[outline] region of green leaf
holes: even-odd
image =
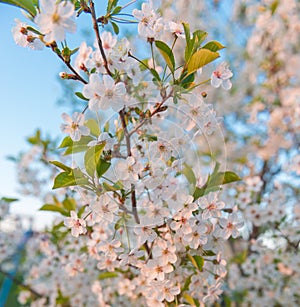
[[[90,176],[94,177],[98,162],[106,144],[104,143],[91,147],[86,151],[84,159],[85,167],[87,172]]]
[[[78,169],[74,169],[70,172],[63,172],[57,175],[54,181],[54,184],[52,189],[55,189],[63,187],[75,186],[88,185],[89,183],[88,179],[87,179],[81,171],[81,170],[77,168]]]
[[[64,151],[64,155],[67,155],[84,151],[88,148],[87,144],[94,139],[92,136],[82,136],[80,140],[76,142],[75,142],[68,136],[64,138],[64,139],[60,145],[59,148],[67,148],[65,152]]]
[[[216,41],[211,41],[209,42],[202,47],[202,49],[207,49],[213,52],[216,52],[217,51],[225,48],[225,46],[224,46],[220,43]]]
[[[1,202],[10,203],[18,201],[20,199],[14,198],[2,197],[0,200]]]
[[[184,162],[184,167],[182,171],[182,172],[189,182],[191,184],[194,186],[196,185],[196,178],[194,173],[191,167],[189,166],[185,163]]]
[[[73,210],[74,212],[76,209],[76,203],[75,199],[67,197],[63,200],[63,202],[62,203],[64,208],[69,212]]]
[[[203,250],[203,255],[206,256],[215,256],[216,254],[211,250]]]
[[[49,163],[54,165],[63,170],[67,172],[71,172],[72,170],[73,169],[69,167],[58,161],[49,161]]]
[[[107,11],[107,13],[111,13],[112,9],[113,9],[117,6],[118,0],[108,0]]]
[[[24,10],[27,11],[33,18],[36,14],[36,10],[33,4],[33,1],[29,0],[0,0],[0,3],[4,3],[19,7]]]
[[[111,14],[112,15],[118,14],[122,9],[122,7],[120,6],[116,6],[113,10]]]
[[[184,292],[183,297],[186,301],[188,303],[192,306],[196,306],[198,307],[199,305],[199,301],[197,305],[196,299],[195,301],[192,297],[193,296],[191,296],[187,293],[185,293]]]
[[[113,28],[115,34],[118,35],[119,33],[119,27],[116,23],[111,21],[111,24]]]
[[[191,282],[192,275],[189,276],[189,277],[185,279],[185,281],[184,285],[181,290],[181,292],[183,292],[189,289],[189,286]]]
[[[98,122],[94,119],[90,119],[85,122],[85,126],[89,128],[91,134],[97,137],[100,135],[100,130]]]
[[[220,166],[219,162],[218,164],[217,162],[214,170],[212,174],[208,176],[207,182],[201,187],[196,187],[196,188],[193,195],[195,200],[211,192],[219,190],[219,185],[223,185],[237,181],[240,181],[241,179],[238,175],[233,172],[229,171],[222,172],[218,172]]]
[[[41,143],[41,133],[40,129],[37,129],[34,135],[30,137],[27,138],[27,141],[31,144],[36,145]]]
[[[161,54],[165,60],[171,72],[173,73],[175,69],[175,61],[174,56],[172,51],[169,47],[168,45],[161,41],[155,41],[155,44]]]
[[[152,68],[150,70],[151,73],[154,77],[156,81],[161,81],[160,77],[156,70]]]
[[[202,271],[204,263],[204,258],[198,255],[193,256],[189,254],[187,254],[188,257],[190,261],[191,261],[195,268],[199,270],[200,271]]]
[[[106,161],[102,159],[100,159],[97,164],[96,168],[97,174],[99,178],[105,173],[106,173],[109,168],[111,165],[111,163]]]
[[[43,205],[39,210],[42,211],[47,211],[58,212],[65,216],[69,216],[69,211],[68,211],[63,208],[53,204],[47,204]]]
[[[101,273],[98,275],[98,279],[101,280],[111,278],[118,277],[118,273],[114,272],[103,272],[105,273]]]
[[[201,49],[199,50],[193,54],[187,66],[188,74],[194,73],[196,71],[202,67],[213,61],[220,56],[219,55],[217,52],[213,52],[207,49]]]
[[[200,30],[196,30],[193,34],[193,46],[192,53],[193,55],[195,51],[199,48],[201,44],[206,38],[208,34],[207,32]]]
[[[79,98],[86,101],[89,101],[89,99],[84,96],[81,92],[75,92],[75,95]]]
[[[103,182],[103,188],[107,191],[117,191],[123,189],[123,187],[122,183],[118,181],[119,182],[117,182],[113,185],[111,185],[105,182]]]
[[[61,144],[60,144],[58,148],[64,148],[69,147],[73,145],[73,140],[70,138],[72,137],[66,136],[63,140]]]

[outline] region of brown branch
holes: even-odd
[[[102,57],[104,62],[104,67],[107,73],[111,76],[112,76],[112,73],[109,68],[108,65],[107,57],[106,57],[103,46],[99,31],[98,22],[97,24],[97,19],[95,11],[94,3],[93,1],[89,1],[90,5],[90,12],[92,17],[93,25],[94,30],[96,35],[97,41],[100,51]]]
[[[10,279],[17,285],[27,290],[37,297],[40,298],[44,297],[44,296],[37,292],[29,286],[25,284],[24,284],[18,279],[11,275],[10,273],[6,272],[0,267],[0,273],[1,273],[5,276]]]
[[[131,149],[130,136],[127,127],[125,119],[125,111],[124,109],[119,112],[122,126],[123,127],[126,144],[127,152],[127,157],[132,156]],[[136,223],[140,224],[140,221],[137,210],[137,205],[135,189],[134,184],[131,184],[131,198],[132,208],[132,212],[134,216]]]
[[[60,52],[57,48],[57,46],[55,42],[50,45],[50,46],[52,50],[64,63],[71,71],[74,75],[75,78],[72,79],[78,80],[85,84],[89,83],[88,82],[82,78],[78,72],[74,69],[69,60],[67,60],[62,56]]]
[[[151,118],[156,114],[160,112],[163,105],[171,96],[172,98],[173,92],[172,90],[167,96],[163,97],[162,101],[161,102],[157,104],[156,108],[152,111],[148,117],[141,120],[139,124],[132,129],[129,133],[129,136],[133,135],[137,130],[141,127]]]

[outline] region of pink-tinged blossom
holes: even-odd
[[[78,54],[75,61],[75,67],[78,69],[84,70],[86,68],[86,64],[92,52],[92,48],[88,46],[87,46],[86,42],[82,42],[79,48]]]
[[[181,23],[176,23],[172,21],[168,21],[165,26],[165,30],[171,33],[176,37],[178,37],[185,38],[185,34],[183,24]]]
[[[76,112],[72,115],[72,119],[68,114],[64,113],[63,112],[62,117],[66,124],[62,124],[61,127],[61,131],[70,135],[71,139],[74,141],[79,141],[81,137],[81,135],[89,135],[90,131],[88,127],[84,126],[84,120],[85,122],[84,114]]]
[[[212,74],[211,77],[211,85],[216,88],[220,87],[222,84],[222,87],[226,90],[227,90],[231,89],[232,85],[231,81],[229,79],[234,75],[228,67],[228,65],[226,62],[222,62]]]
[[[111,32],[105,31],[103,32],[102,32],[100,36],[102,41],[102,45],[105,51],[105,55],[106,54],[110,53],[116,44],[117,42],[117,38],[114,36],[113,36]],[[95,47],[98,48],[98,43],[97,40],[94,44]]]
[[[202,214],[202,218],[205,220],[212,218],[219,218],[221,215],[221,210],[225,207],[225,203],[218,200],[217,198],[217,194],[215,193],[209,193],[208,195],[202,198],[200,198],[199,203],[200,208],[203,210]]]
[[[123,252],[124,249],[121,247],[121,243],[119,240],[115,239],[111,241],[103,241],[99,243],[98,248],[99,251],[104,253],[105,257],[109,258],[113,260],[117,259],[117,253]]]
[[[71,2],[67,1],[60,2],[58,3],[54,0],[40,0],[39,3],[40,8],[40,12],[35,17],[34,21],[39,27],[40,32],[44,34],[44,40],[49,43],[56,41],[61,41],[65,40],[66,36],[66,32],[74,33],[76,30],[76,25],[74,20],[75,14],[75,10],[74,6]]]
[[[223,290],[220,289],[222,285],[221,284],[219,281],[218,283],[209,287],[207,295],[203,297],[203,302],[208,303],[206,302],[211,303],[218,300],[221,293],[222,295],[223,291]]]
[[[88,146],[94,146],[99,145],[105,143],[104,151],[112,150],[114,145],[117,142],[113,139],[115,138],[110,137],[109,133],[105,132],[104,132],[102,133],[101,133],[97,139],[98,140],[94,140],[88,143]]]
[[[124,106],[124,100],[126,92],[125,84],[123,82],[119,82],[115,84],[115,81],[110,76],[106,75],[103,76],[103,81],[100,80],[100,76],[97,74],[92,74],[90,77],[89,83],[84,86],[82,92],[85,97],[89,99],[89,108],[93,111],[98,111],[99,109],[106,110],[111,107],[116,112],[120,111]]]
[[[78,218],[77,214],[75,211],[71,211],[70,213],[71,217],[66,217],[64,220],[64,224],[67,228],[71,228],[71,232],[72,236],[77,237],[81,234],[85,234],[87,232],[85,220]]]
[[[43,49],[43,45],[39,38],[38,38],[36,34],[27,29],[28,25],[24,23],[17,19],[15,19],[16,24],[12,29],[13,38],[14,38],[16,44],[22,47],[29,47],[34,50],[39,50]]]
[[[157,38],[160,33],[163,30],[164,26],[162,18],[156,13],[151,4],[147,3],[143,3],[142,6],[142,10],[134,9],[132,13],[134,15],[133,16],[139,20],[138,29],[139,34],[143,37],[150,39]]]
[[[170,264],[165,264],[160,260],[162,259],[150,259],[147,264],[147,265],[142,268],[142,273],[150,279],[154,280],[155,278],[159,281],[163,281],[165,278],[165,274],[172,272],[174,269],[172,265]]]
[[[206,236],[207,228],[204,224],[197,224],[192,228],[192,232],[188,234],[184,235],[183,240],[184,243],[194,249],[197,249],[199,246],[200,245],[202,246],[207,243],[208,239],[207,234]]]
[[[96,219],[100,221],[104,220],[109,222],[109,223],[113,222],[114,218],[114,215],[118,209],[118,207],[117,203],[106,194],[102,194],[99,198],[99,200],[94,202],[91,206],[93,213],[97,215]]]
[[[180,292],[180,288],[179,286],[175,286],[170,280],[164,280],[166,281],[159,282],[155,282],[156,288],[157,289],[156,292],[157,292],[156,296],[157,300],[163,302],[161,301],[167,300],[165,301],[170,302],[174,301],[175,296],[177,296]]]
[[[155,242],[152,253],[153,257],[159,259],[162,264],[173,263],[175,263],[177,260],[176,251],[176,247],[169,242],[166,241],[161,239],[157,239]]]
[[[145,243],[147,240],[150,244],[151,243],[157,238],[157,233],[149,227],[145,226],[137,226],[134,228],[134,232],[137,236],[139,241],[139,245],[141,245]]]
[[[217,225],[214,233],[216,237],[220,237],[226,240],[231,236],[234,238],[238,237],[240,233],[238,230],[244,226],[244,222],[240,219],[236,213],[232,213],[228,218],[220,218],[219,223],[220,226]]]

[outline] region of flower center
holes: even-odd
[[[58,15],[56,12],[52,15],[52,22],[55,23],[59,23],[60,19],[59,13]]]

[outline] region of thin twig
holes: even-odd
[[[90,9],[93,23],[93,27],[96,35],[97,41],[100,51],[102,58],[104,62],[104,67],[107,73],[111,76],[112,76],[112,73],[109,68],[107,58],[105,54],[102,41],[100,36],[99,29],[97,21],[97,19],[95,11],[94,3],[93,1],[89,1],[90,5]]]
[[[162,100],[152,112],[151,112],[149,117],[145,118],[144,119],[140,121],[140,123],[136,126],[129,132],[129,136],[133,135],[138,129],[142,126],[151,118],[157,113],[158,113],[165,102],[173,95],[173,91],[171,91],[167,96],[162,99]]]
[[[29,286],[25,284],[24,284],[18,279],[11,275],[10,273],[6,272],[0,267],[0,273],[1,273],[5,276],[10,279],[17,285],[27,290],[37,297],[41,298],[44,297],[44,296],[37,292]]]
[[[119,112],[122,126],[123,127],[126,144],[127,152],[127,157],[132,156],[131,150],[130,135],[129,135],[125,119],[125,114],[124,109]],[[140,221],[137,210],[137,205],[135,189],[134,184],[131,184],[131,198],[132,208],[132,212],[134,216],[136,223],[140,224]]]

